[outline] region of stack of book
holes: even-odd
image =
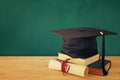
[[[100,54],[97,54],[92,56],[85,59],[81,58],[74,58],[67,55],[63,53],[58,53],[58,55],[57,59],[53,59],[49,61],[49,66],[47,66],[51,69],[58,70],[63,72],[63,71],[62,70],[63,67],[67,68],[66,69],[64,72],[64,73],[65,73],[69,72],[68,73],[83,77],[87,77],[88,74],[92,74],[103,75],[103,73],[102,69],[100,65],[102,64],[102,62],[100,58]],[[105,60],[105,67],[106,71],[109,69],[111,64],[109,63],[112,63],[108,60]],[[68,59],[67,63],[66,61],[67,66],[63,66],[62,64],[63,61],[63,63]]]

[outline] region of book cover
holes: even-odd
[[[69,62],[71,62],[75,64],[86,65],[88,65],[98,60],[99,60],[100,54],[97,54],[91,57],[85,58],[87,59],[79,58],[73,58],[67,55],[62,53],[58,53],[58,59],[63,60],[70,58]]]

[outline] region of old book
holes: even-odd
[[[100,75],[101,76],[105,75],[103,73],[101,63],[102,65],[102,60],[101,59],[89,65],[88,66],[89,69],[88,73],[93,74]],[[105,63],[104,67],[107,72],[108,72],[111,66],[111,61],[109,60],[105,60],[105,62],[103,63]]]
[[[85,58],[87,59],[79,58],[73,58],[67,55],[62,53],[58,53],[58,59],[63,60],[70,58],[69,62],[71,62],[75,64],[86,65],[88,65],[98,60],[99,60],[100,55],[98,54],[95,55],[91,57]]]
[[[88,73],[88,67],[83,65],[78,65],[70,63],[68,63],[66,64],[70,66],[68,73],[72,74],[83,77],[87,77]],[[48,67],[51,69],[57,70],[61,71],[61,63],[58,61],[54,59],[53,59],[49,61],[49,63]]]

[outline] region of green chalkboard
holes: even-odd
[[[106,55],[120,55],[120,42],[119,44],[120,38],[119,34],[120,30],[120,4],[119,6],[120,1],[118,0],[0,0],[0,55],[6,55],[25,56],[30,55],[28,56],[49,55],[57,55],[57,52],[61,51],[62,38],[58,36],[49,32],[49,31],[53,30],[78,27],[84,26],[87,27],[92,27],[104,29],[119,33],[115,36],[107,36],[106,39]],[[99,37],[98,39],[98,48],[101,53],[101,46],[101,42]]]

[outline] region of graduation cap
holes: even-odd
[[[109,31],[101,29],[92,28],[88,28],[84,27],[82,28],[72,28],[68,29],[56,30],[52,31],[52,32],[61,36],[62,36],[63,39],[62,52],[63,53],[75,58],[87,58],[92,56],[98,54],[97,45],[96,37],[98,36],[102,36],[102,66],[103,74],[106,75],[107,75],[107,72],[104,67],[105,55],[105,36],[103,35],[113,35],[118,34],[110,31]]]

